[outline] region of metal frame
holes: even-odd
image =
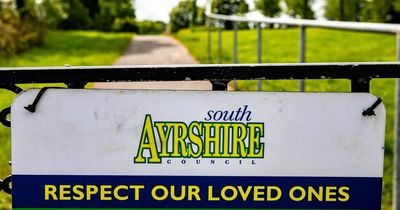
[[[351,80],[352,88],[352,92],[369,92],[369,80],[377,78],[400,78],[400,63],[394,62],[378,62],[376,63],[325,63],[281,64],[235,64],[223,65],[219,64],[203,65],[184,65],[140,66],[101,66],[79,67],[45,67],[11,68],[0,68],[0,88],[10,89],[15,88],[15,84],[38,83],[65,83],[71,88],[82,88],[87,82],[108,82],[145,81],[196,81],[207,80],[211,82],[221,84],[222,81],[226,87],[228,81],[237,80],[260,80],[307,79],[346,79]]]
[[[299,63],[306,63],[306,31],[307,27],[328,28],[335,29],[370,32],[391,33],[396,34],[396,45],[397,61],[400,61],[400,24],[372,23],[361,22],[339,21],[316,20],[302,19],[274,18],[263,17],[261,18],[250,18],[242,16],[236,16],[234,15],[230,16],[210,13],[210,7],[206,15],[208,19],[209,37],[211,32],[211,20],[222,21],[233,21],[234,23],[243,22],[253,23],[258,25],[262,23],[266,24],[292,26],[299,27]],[[393,178],[394,176],[393,189],[393,209],[400,210],[400,130],[400,82],[398,79],[396,86],[396,124],[394,147],[394,171]],[[299,91],[305,91],[305,80],[299,80]],[[211,62],[211,37],[209,40],[209,48],[208,61]],[[262,46],[261,36],[258,36],[257,48],[261,48]],[[261,90],[261,82],[257,86],[257,90]],[[236,51],[237,42],[234,38],[234,45]],[[237,32],[237,27],[234,30],[235,37]]]
[[[215,14],[207,12],[206,15],[208,19],[208,48],[209,46],[208,55],[208,62],[211,63],[211,34],[212,20],[220,22],[227,21],[232,21],[234,26],[233,31],[234,35],[233,44],[234,47],[233,52],[233,63],[238,63],[237,56],[237,35],[238,31],[237,24],[240,22],[254,23],[257,27],[257,62],[261,63],[262,38],[261,33],[262,28],[261,23],[273,25],[275,24],[289,26],[295,26],[299,27],[299,63],[306,63],[306,31],[307,27],[312,27],[327,28],[360,31],[378,32],[385,33],[393,33],[397,35],[396,50],[398,59],[396,60],[400,61],[400,24],[364,23],[366,22],[334,21],[320,20],[298,19],[276,18],[261,17],[263,18],[250,18],[242,16],[230,15],[232,16],[226,15]],[[221,63],[221,44],[222,40],[220,23],[218,29],[218,62]],[[305,84],[302,79],[299,83],[299,88],[301,91],[305,91]],[[257,90],[261,90],[261,82],[257,86]]]
[[[211,81],[213,91],[226,91],[230,81],[235,80],[271,80],[294,79],[346,79],[351,81],[351,92],[370,92],[370,81],[373,79],[388,78],[400,78],[400,63],[395,62],[393,63],[336,63],[292,64],[271,64],[267,65],[263,64],[247,65],[240,64],[232,65],[180,65],[146,66],[102,66],[80,67],[42,67],[20,68],[0,68],[0,88],[19,94],[23,90],[16,85],[19,84],[42,83],[62,83],[66,84],[68,88],[83,88],[89,82],[94,82],[161,81]],[[11,127],[11,122],[6,118],[10,111],[10,106],[0,111],[0,121],[4,126]],[[11,176],[8,176],[3,182],[0,178],[0,189],[7,193],[11,193]],[[29,111],[34,111],[35,102],[31,106],[26,107]],[[35,100],[39,100],[39,96]]]

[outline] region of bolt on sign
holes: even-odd
[[[385,119],[384,104],[374,105],[374,115],[363,116],[363,112],[377,101],[377,97],[363,93],[281,93],[245,92],[171,91],[49,89],[41,97],[34,112],[24,109],[37,98],[39,90],[29,90],[17,96],[12,106],[12,139],[13,207],[17,209],[42,208],[184,208],[188,209],[209,208],[301,209],[381,209]]]

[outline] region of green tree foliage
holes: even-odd
[[[23,7],[24,8],[16,8],[11,4],[2,4],[0,12],[0,54],[1,56],[13,54],[21,52],[26,50],[34,46],[40,45],[43,41],[46,32],[44,23],[39,14],[38,13],[38,9],[34,1],[25,1]],[[19,12],[23,12],[24,14],[22,17]]]
[[[249,11],[249,7],[245,0],[212,0],[211,4],[211,8],[212,12],[216,14],[229,15],[242,15],[248,12]]]
[[[249,12],[249,7],[245,0],[213,0],[211,3],[211,8],[212,12],[216,14],[229,15],[242,15],[248,12]],[[226,21],[225,20],[224,25],[226,29],[232,29],[233,25],[231,21]],[[246,27],[246,25],[242,25],[242,27]]]
[[[312,9],[311,8],[312,3],[313,5],[313,0],[285,0],[285,2],[287,6],[288,11],[287,11],[290,16],[295,17],[299,17],[305,19],[314,19],[314,13]]]
[[[345,0],[347,1],[339,0],[328,0],[326,1],[325,12],[325,17],[330,20],[354,21],[361,21],[363,18],[363,10],[366,4],[366,0]]]
[[[400,0],[327,0],[325,16],[329,19],[333,20],[356,21],[381,22],[385,22],[400,23]]]
[[[115,0],[111,1],[103,0],[44,0],[40,5],[41,10],[50,26],[63,29],[91,29],[107,31],[137,31],[134,8],[131,0]]]
[[[160,21],[140,21],[142,22],[137,22],[138,30],[138,34],[160,34],[164,32],[166,28],[166,24]]]
[[[204,25],[205,21],[205,10],[206,9],[197,7],[196,2],[196,0],[181,0],[178,5],[171,10],[170,15],[170,30],[174,33],[183,28],[187,28],[191,26],[198,25]]]
[[[80,0],[64,0],[65,4],[64,7],[65,5],[66,18],[62,20],[59,24],[60,29],[87,29],[91,28],[92,21],[89,15],[89,12],[87,8],[82,4]]]
[[[193,11],[192,16],[192,25],[196,25],[196,20],[198,12],[197,1],[198,0],[192,0],[191,3],[191,8],[192,6],[191,10]]]
[[[49,27],[53,28],[57,28],[59,25],[61,21],[68,18],[68,14],[66,12],[66,3],[60,0],[43,0],[43,1],[40,5],[40,11]]]
[[[400,22],[400,1],[396,0],[372,0],[370,1],[366,1],[364,9],[362,14],[365,21],[380,22],[393,22],[397,23]]]
[[[198,7],[197,12],[196,20],[195,25],[205,25],[206,21],[206,9],[203,7]]]
[[[280,0],[256,0],[255,3],[257,9],[261,11],[262,14],[269,17],[273,17],[277,15],[281,12],[281,8],[279,4],[280,4]]]
[[[183,28],[188,28],[193,21],[194,13],[193,7],[192,5],[192,1],[182,1],[175,7],[174,7],[170,13],[170,28],[171,32],[176,32]]]
[[[96,17],[94,16],[100,12],[100,9],[99,0],[83,0],[81,1],[84,6],[88,9],[90,18],[93,20]]]
[[[95,16],[95,29],[99,29],[105,31],[122,31],[116,26],[117,22],[125,22],[125,24],[134,24],[135,20],[135,13],[134,8],[130,0],[115,0],[111,1],[107,0],[99,0],[99,12]]]

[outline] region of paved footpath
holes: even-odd
[[[155,36],[134,36],[131,44],[123,56],[118,59],[114,65],[155,65],[178,64],[196,64],[197,62],[190,54],[185,47],[172,37],[161,35]],[[181,82],[134,82],[112,83],[95,83],[93,88],[110,89],[159,89],[166,90],[164,89],[173,90],[211,90],[211,84],[206,81],[183,81]]]

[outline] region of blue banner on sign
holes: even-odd
[[[381,209],[381,204],[382,178],[310,177],[239,177],[205,176],[83,176],[61,175],[54,176],[36,175],[13,175],[13,208],[166,208],[235,208],[294,209]]]

